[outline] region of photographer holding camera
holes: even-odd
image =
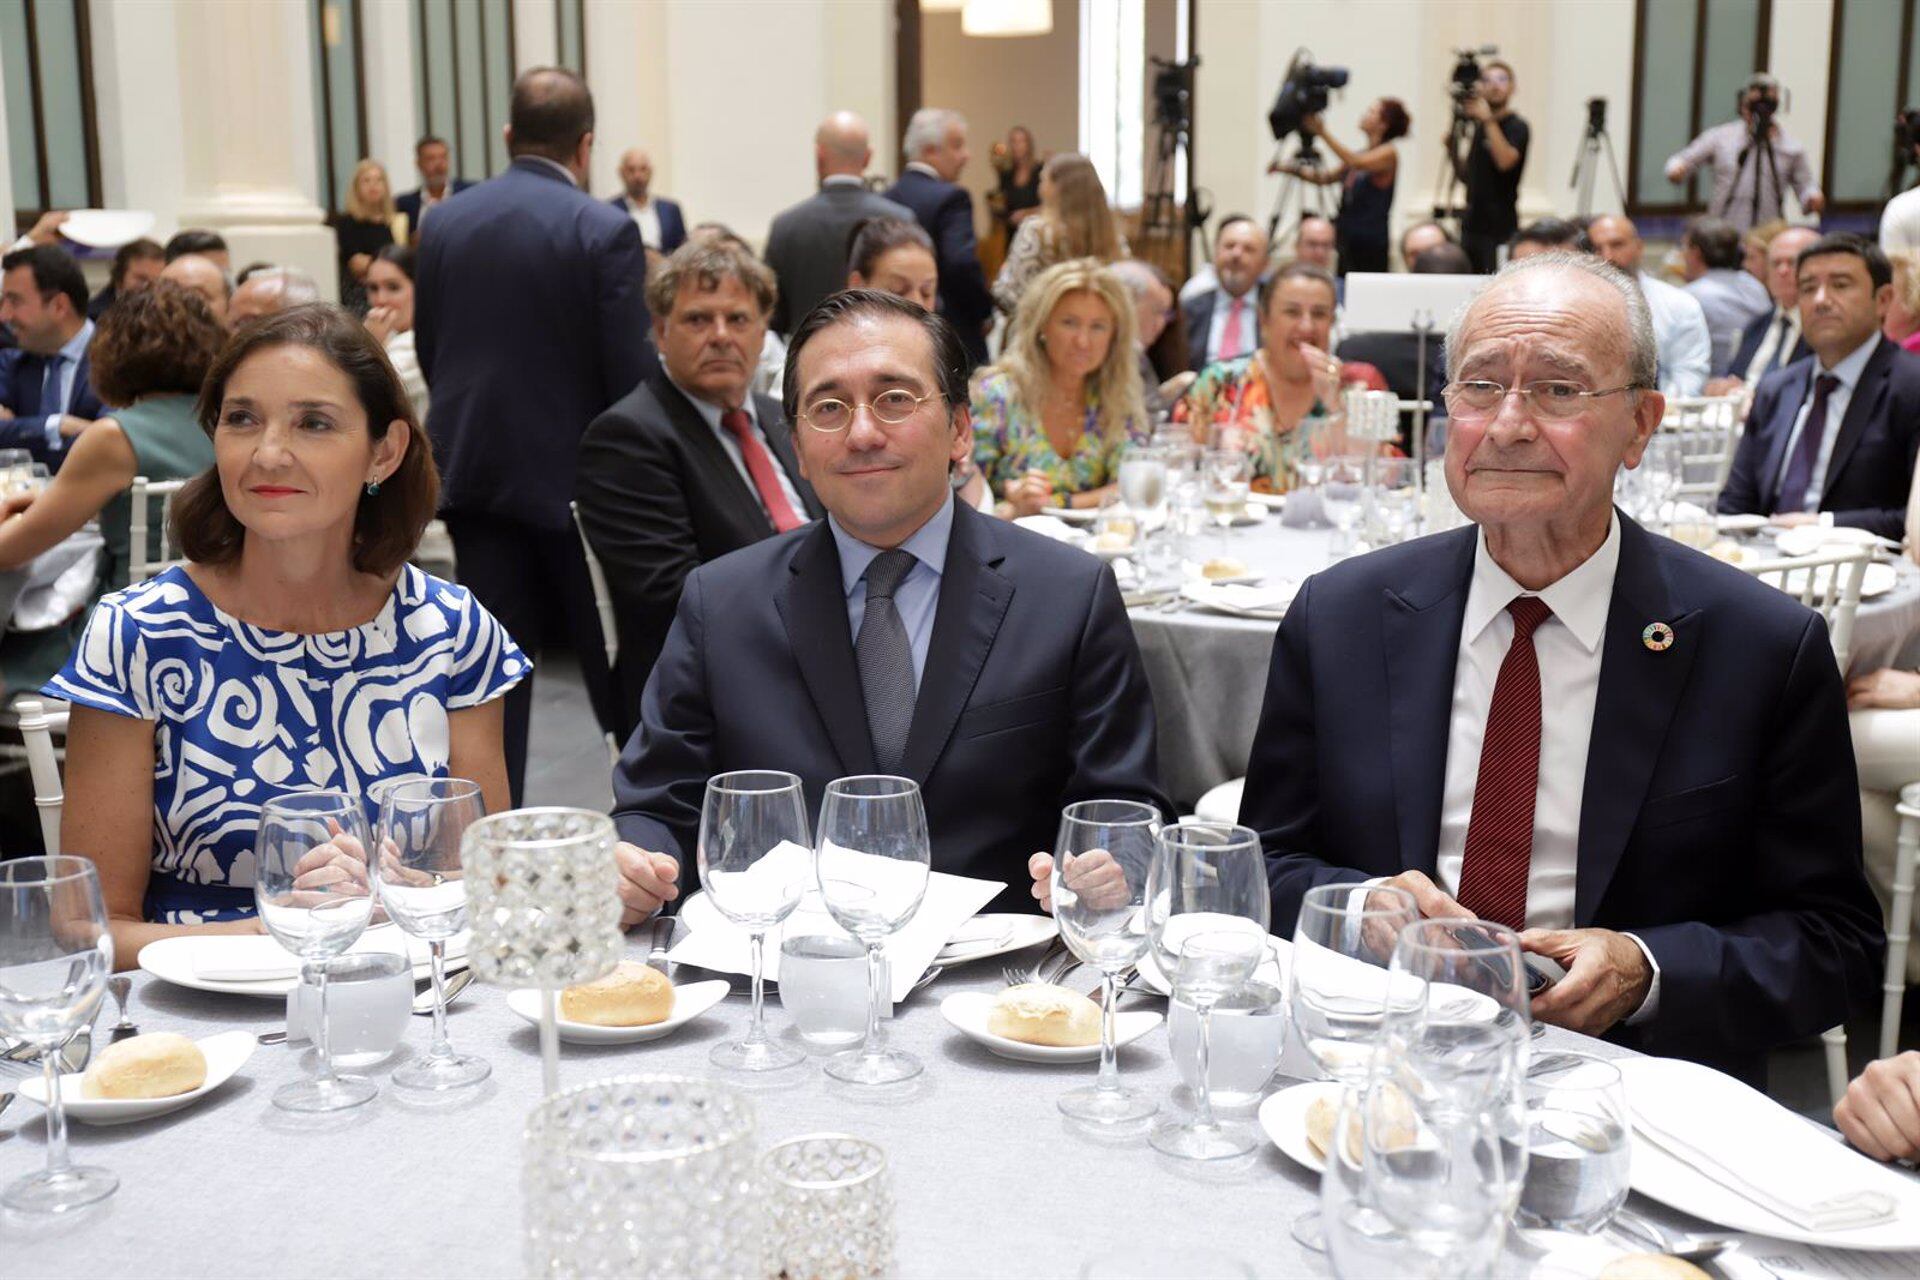
[[[1510,109],[1515,73],[1506,61],[1492,60],[1480,65],[1477,78],[1469,87],[1457,78],[1456,111],[1474,126],[1463,154],[1457,151],[1451,157],[1454,169],[1465,189],[1465,208],[1461,223],[1461,241],[1477,273],[1490,273],[1498,267],[1497,250],[1518,230],[1518,192],[1531,133],[1525,120]],[[1476,65],[1463,58],[1462,67]]]
[[[1814,182],[1805,149],[1789,137],[1773,119],[1781,103],[1780,83],[1771,76],[1758,72],[1750,78],[1739,94],[1739,119],[1709,128],[1666,162],[1665,175],[1676,184],[1684,182],[1704,163],[1712,166],[1715,186],[1708,212],[1726,220],[1743,232],[1772,219],[1785,217],[1784,193],[1790,186],[1805,213],[1819,214],[1825,206],[1824,196]]]

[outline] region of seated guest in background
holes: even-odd
[[[1910,352],[1920,351],[1920,251],[1906,250],[1890,255],[1893,291],[1882,332],[1888,339]]]
[[[1533,1018],[1661,1056],[1690,1058],[1761,1084],[1767,1050],[1835,1025],[1872,995],[1884,939],[1878,910],[1861,869],[1858,805],[1841,683],[1820,618],[1774,587],[1638,527],[1612,507],[1616,471],[1636,465],[1665,411],[1646,301],[1630,277],[1585,255],[1551,254],[1507,266],[1454,324],[1448,337],[1450,422],[1445,465],[1452,497],[1476,525],[1345,561],[1307,580],[1279,628],[1240,819],[1261,832],[1268,859],[1274,932],[1286,936],[1309,886],[1380,878],[1412,892],[1424,916],[1481,916],[1519,929],[1522,949],[1557,962],[1566,975],[1532,1000]]]
[[[452,196],[474,185],[470,180],[450,179],[451,163],[450,148],[444,140],[431,134],[421,138],[416,145],[416,166],[421,178],[421,185],[417,189],[399,194],[395,199],[396,212],[407,217],[406,238],[417,241],[426,214],[433,208]]]
[[[254,270],[236,285],[228,304],[227,323],[235,329],[246,323],[296,306],[320,301],[318,285],[307,272],[298,268],[267,265]]]
[[[1518,261],[1530,256],[1556,249],[1579,249],[1583,238],[1582,228],[1572,222],[1555,217],[1543,217],[1522,227],[1509,242],[1509,261]]]
[[[683,215],[678,202],[649,193],[654,168],[649,153],[641,148],[631,148],[622,154],[619,164],[619,175],[623,188],[623,193],[610,201],[634,220],[646,250],[650,267],[657,266],[659,261],[676,250],[687,238]]]
[[[642,719],[612,777],[626,922],[634,923],[691,886],[704,779],[729,769],[782,769],[798,774],[813,812],[829,780],[856,774],[902,774],[921,785],[935,870],[1008,882],[990,910],[1032,910],[1025,863],[1032,850],[1051,847],[1063,804],[1098,796],[1144,800],[1172,813],[1157,786],[1152,698],[1112,572],[1088,555],[952,501],[948,469],[973,447],[966,402],[966,353],[949,324],[904,300],[872,290],[843,292],[816,307],[794,333],[784,392],[803,475],[815,485],[829,518],[695,568],[643,701]]]
[[[1920,1156],[1920,1052],[1909,1050],[1893,1057],[1872,1062],[1850,1084],[1844,1097],[1834,1108],[1833,1118],[1842,1133],[1855,1148],[1877,1161],[1912,1160]]]
[[[979,261],[971,194],[959,182],[969,160],[967,120],[956,111],[925,106],[912,115],[904,132],[902,151],[906,162],[897,182],[885,192],[886,198],[910,210],[934,241],[941,287],[938,313],[954,325],[975,367],[987,361],[986,336],[993,322],[994,302]]]
[[[1435,412],[1442,412],[1442,393],[1446,379],[1444,364],[1444,336],[1436,332],[1426,335],[1425,386],[1420,385],[1420,336],[1413,333],[1376,332],[1355,334],[1342,339],[1335,352],[1344,365],[1365,364],[1377,369],[1390,389],[1402,400],[1425,398],[1433,403]],[[1465,247],[1443,238],[1418,254],[1410,263],[1411,274],[1474,275],[1473,265]]]
[[[1716,377],[1728,375],[1747,326],[1772,313],[1772,302],[1764,285],[1741,267],[1740,233],[1726,220],[1703,216],[1692,220],[1684,231],[1681,244],[1685,290],[1699,303],[1705,315],[1712,344],[1711,374]]]
[[[376,252],[387,244],[407,242],[406,224],[397,212],[384,167],[372,159],[363,159],[355,168],[342,213],[329,219],[338,243],[340,305],[352,310],[363,310],[365,303],[364,278]]]
[[[774,217],[763,256],[777,278],[778,296],[771,322],[774,332],[788,334],[818,301],[845,286],[845,258],[852,231],[869,218],[889,218],[914,222],[914,211],[866,189],[863,178],[872,156],[867,125],[858,115],[843,110],[826,119],[815,132],[814,151],[819,188],[814,194]]]
[[[1742,268],[1764,286],[1768,283],[1768,247],[1773,238],[1789,226],[1784,219],[1771,219],[1752,227],[1741,236],[1742,256]]]
[[[172,530],[189,563],[102,599],[68,665],[44,690],[71,703],[63,840],[98,867],[121,967],[135,967],[144,944],[187,933],[259,933],[252,895],[253,847],[260,805],[289,791],[331,787],[362,795],[381,778],[452,775],[479,782],[489,810],[508,804],[499,697],[529,671],[525,657],[465,588],[437,580],[406,563],[434,509],[438,476],[398,381],[364,326],[335,308],[307,305],[258,322],[233,337],[209,373],[196,409],[216,463],[182,490],[172,507]]]
[[[1920,779],[1920,671],[1884,668],[1849,680],[1847,689],[1851,740],[1859,776],[1865,867],[1884,909],[1891,910],[1899,820],[1896,808],[1902,788]],[[1920,981],[1920,948],[1909,948],[1907,962],[1908,982]],[[1920,917],[1920,902],[1909,908]],[[1916,480],[1915,495],[1920,499],[1920,480]]]
[[[1160,419],[1170,411],[1172,404],[1192,381],[1194,375],[1184,369],[1184,358],[1174,374],[1163,378],[1152,358],[1152,350],[1178,317],[1169,280],[1159,268],[1140,259],[1122,259],[1108,268],[1126,288],[1133,303],[1136,361],[1140,374],[1143,401],[1149,419]]]
[[[1829,523],[1862,528],[1892,540],[1903,538],[1910,487],[1920,446],[1920,359],[1887,341],[1880,331],[1892,292],[1890,267],[1878,244],[1844,233],[1825,236],[1799,254],[1798,309],[1813,356],[1766,377],[1757,389],[1717,509],[1723,514],[1766,514],[1779,524]]]
[[[1384,272],[1389,270],[1389,218],[1397,176],[1397,150],[1392,143],[1410,132],[1410,115],[1398,98],[1383,97],[1369,106],[1359,121],[1366,145],[1359,151],[1351,150],[1327,132],[1322,117],[1315,113],[1304,118],[1302,129],[1321,138],[1335,154],[1336,162],[1328,168],[1307,167],[1292,160],[1272,167],[1322,185],[1335,184],[1342,186],[1340,206],[1335,218],[1340,272]]]
[[[993,285],[994,301],[1005,314],[1014,315],[1031,283],[1045,270],[1064,261],[1091,258],[1106,264],[1126,255],[1127,247],[1116,226],[1106,192],[1090,159],[1075,152],[1054,155],[1042,166],[1039,184],[1042,206],[1016,230],[1005,261]]]
[[[1189,369],[1197,373],[1212,364],[1245,356],[1260,345],[1258,288],[1268,264],[1269,241],[1264,231],[1246,214],[1231,214],[1221,222],[1216,237],[1212,264],[1215,276],[1215,288],[1182,301],[1182,311],[1189,344]]]
[[[1295,463],[1309,451],[1330,447],[1298,430],[1308,418],[1327,418],[1333,426],[1344,421],[1343,386],[1356,383],[1378,391],[1388,389],[1380,371],[1364,363],[1344,364],[1327,351],[1336,310],[1334,277],[1322,269],[1295,263],[1279,268],[1261,289],[1265,343],[1247,355],[1209,365],[1174,411],[1174,420],[1186,423],[1196,440],[1217,447],[1242,449],[1253,456],[1253,487],[1264,492],[1285,492],[1293,485]]]
[[[1647,297],[1659,353],[1659,391],[1669,397],[1690,397],[1702,394],[1712,366],[1713,344],[1702,305],[1681,289],[1650,276],[1642,268],[1645,246],[1631,220],[1619,214],[1595,218],[1586,231],[1594,252],[1619,269],[1634,277]]]
[[[229,304],[232,293],[232,287],[225,272],[210,255],[190,253],[171,260],[163,269],[160,278],[199,294],[222,326],[230,327]]]
[[[1318,214],[1303,214],[1296,232],[1294,247],[1294,261],[1316,266],[1334,273],[1338,268],[1336,232],[1332,220]]]
[[[0,404],[9,414],[0,419],[0,447],[28,450],[34,458],[57,471],[74,441],[104,410],[91,384],[89,351],[96,327],[87,317],[87,288],[78,263],[62,248],[38,245],[0,255],[0,325],[6,325],[22,352],[0,369]]]
[[[975,462],[999,502],[995,511],[1008,518],[1036,514],[1049,505],[1097,508],[1117,484],[1120,456],[1129,442],[1145,440],[1149,434],[1136,363],[1133,306],[1118,278],[1093,258],[1053,266],[1034,280],[1016,314],[998,363],[979,372],[970,390]]]
[[[230,274],[232,270],[230,251],[225,239],[218,232],[201,228],[187,228],[177,232],[164,245],[163,254],[166,264],[170,265],[184,256],[195,255],[210,259],[223,274]]]
[[[1782,229],[1768,242],[1766,287],[1773,303],[1769,311],[1749,323],[1731,360],[1727,376],[1710,380],[1706,388],[1709,395],[1723,395],[1745,388],[1755,387],[1764,376],[1812,354],[1801,329],[1798,307],[1798,257],[1802,250],[1821,239],[1817,228],[1795,226]]]
[[[638,721],[642,692],[664,641],[687,575],[701,563],[816,519],[822,513],[810,487],[800,478],[789,427],[776,402],[749,390],[776,289],[772,273],[745,248],[719,239],[694,239],[665,260],[649,282],[649,307],[663,368],[597,417],[582,439],[577,495],[580,522],[605,572],[615,613],[618,644],[619,735],[623,741]]]
[[[935,310],[938,287],[937,264],[931,239],[916,221],[892,218],[874,218],[862,223],[852,237],[848,253],[847,288],[872,288],[902,297],[927,310]]]
[[[1443,245],[1458,245],[1453,237],[1441,224],[1431,221],[1413,223],[1403,231],[1399,240],[1400,259],[1404,269],[1411,272],[1417,259],[1428,250]]]
[[[164,251],[158,242],[144,237],[122,245],[115,253],[109,275],[109,284],[92,298],[87,309],[88,317],[97,321],[116,299],[144,289],[157,279],[165,262]]]
[[[419,365],[413,328],[415,251],[410,245],[399,244],[382,247],[369,268],[365,284],[369,308],[364,321],[370,333],[380,342],[407,392],[416,420],[425,428],[430,404],[429,390]]]

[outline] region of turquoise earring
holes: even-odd
[[[380,481],[376,479],[368,482],[365,486],[365,492],[368,497],[377,496],[380,491]]]

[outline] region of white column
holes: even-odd
[[[361,12],[369,154],[385,166],[395,192],[409,190],[418,185],[413,146],[423,129],[416,113],[414,87],[419,71],[409,15],[413,0],[363,0]]]

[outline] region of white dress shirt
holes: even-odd
[[[721,423],[723,409],[680,385],[669,376],[669,380],[685,397],[711,429],[750,492],[765,511],[766,506],[748,468],[738,440]],[[759,438],[792,511],[803,523],[809,518],[807,510],[776,452],[771,447],[764,429],[758,421],[754,398],[749,394],[742,405],[754,432]]]
[[[60,428],[67,407],[71,404],[79,363],[86,354],[95,332],[94,322],[88,319],[76,333],[59,351],[60,363],[56,371],[56,396],[52,403],[58,406],[57,411],[47,414],[43,421],[43,432],[47,447],[52,452],[58,453],[67,445]]]
[[[1228,332],[1228,321],[1233,309],[1234,298],[1222,288],[1217,288],[1210,319],[1206,350],[1207,361],[1211,363],[1219,359],[1222,346]],[[1257,290],[1251,288],[1239,298],[1242,304],[1237,318],[1240,329],[1240,338],[1235,357],[1250,355],[1258,345],[1256,316],[1258,308]]]
[[[660,250],[662,237],[658,209],[652,198],[638,204],[629,196],[622,196],[623,204],[638,229],[643,245],[656,251]]]
[[[1642,273],[1637,277],[1651,314],[1659,360],[1659,391],[1668,396],[1694,397],[1702,394],[1711,369],[1712,341],[1705,314],[1698,301],[1684,290]]]
[[[1769,317],[1766,333],[1745,369],[1735,371],[1748,385],[1756,384],[1764,376],[1789,362],[1790,355],[1800,339],[1801,331],[1797,307],[1789,309],[1776,306]],[[1783,317],[1787,322],[1783,330],[1781,323]]]
[[[1817,512],[1838,432],[1867,363],[1883,338],[1877,331],[1830,369],[1822,367],[1817,358],[1806,396],[1797,413],[1782,458],[1779,480],[1784,478],[1811,411],[1814,397],[1814,381],[1822,374],[1830,374],[1840,380],[1828,396],[1822,441],[1807,490],[1801,495],[1782,495],[1782,510]]]

